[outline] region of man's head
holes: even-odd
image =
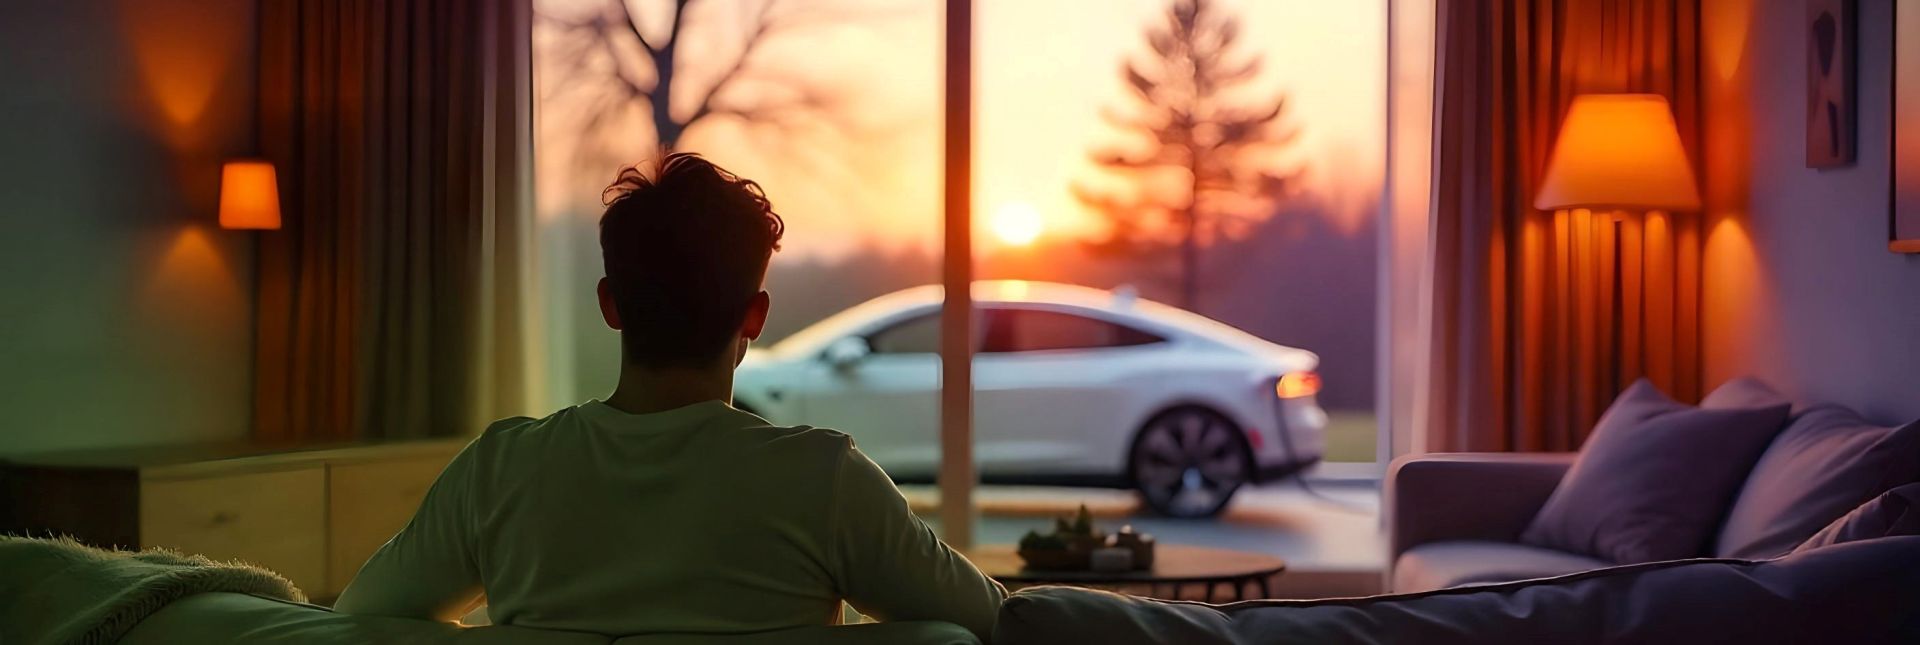
[[[693,153],[667,154],[649,174],[636,167],[623,169],[612,186],[602,193],[606,208],[599,226],[606,276],[598,286],[601,309],[608,326],[621,331],[625,361],[648,368],[693,368],[714,366],[721,360],[739,361],[747,342],[760,336],[770,303],[762,287],[769,260],[784,231],[784,225],[757,183],[736,176]]]

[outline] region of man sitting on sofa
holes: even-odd
[[[597,286],[602,315],[623,338],[620,377],[613,394],[536,419],[512,418],[494,423],[455,458],[432,486],[413,519],[366,563],[336,603],[341,612],[450,620],[484,599],[496,624],[620,635],[655,633],[746,633],[836,622],[843,600],[878,620],[938,620],[958,624],[986,640],[1006,591],[941,542],[913,513],[885,473],[838,431],[806,427],[780,427],[730,406],[733,371],[766,322],[770,301],[761,285],[784,226],[759,187],[691,154],[668,154],[651,177],[627,168],[610,189],[600,232],[606,275]]]

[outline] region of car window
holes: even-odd
[[[870,335],[868,339],[871,349],[875,353],[898,354],[923,353],[939,353],[940,323],[938,312],[911,317],[895,323]]]
[[[1162,337],[1136,328],[1075,314],[1041,310],[1006,308],[990,312],[986,341],[981,349],[983,353],[1064,350],[1121,347],[1149,344],[1164,341]]]

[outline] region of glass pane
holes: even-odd
[[[881,322],[939,299],[920,288],[937,282],[941,216],[941,3],[918,0],[534,0],[538,231],[549,365],[545,365],[552,408],[606,395],[616,383],[620,337],[602,322],[594,286],[603,274],[597,232],[602,190],[620,167],[659,157],[663,149],[696,153],[761,186],[787,227],[765,282],[772,302],[766,327],[734,374],[734,403],[776,423],[830,428],[850,434],[869,457],[900,479],[930,479],[938,468],[939,361],[926,354],[874,355],[840,339],[871,334]],[[937,324],[929,322],[896,347],[930,350],[937,344]]]
[[[917,317],[897,323],[872,335],[869,341],[873,352],[887,354],[939,353],[940,317],[936,314]]]
[[[541,265],[552,407],[604,395],[614,384],[619,338],[601,320],[593,289],[602,271],[596,230],[602,191],[619,167],[657,158],[663,148],[698,153],[761,185],[788,228],[766,279],[773,303],[765,333],[754,345],[767,350],[824,319],[881,295],[937,282],[941,173],[940,4],[921,0],[535,0],[534,56],[536,88],[536,169]],[[854,432],[861,420],[783,418],[779,410],[758,410],[777,421],[831,426]],[[743,372],[770,369],[758,351]],[[932,428],[933,392],[926,392],[928,416],[921,425]]]
[[[1023,352],[1108,348],[1159,342],[1160,338],[1149,333],[1101,320],[1061,312],[1019,309],[1000,309],[990,312],[988,336],[982,352]]]
[[[1260,344],[1313,352],[1313,398],[1290,398],[1288,406],[1314,409],[1289,418],[1295,452],[1308,460],[1375,461],[1376,289],[1386,121],[1386,3],[1291,0],[1209,0],[1194,30],[1176,29],[1176,0],[1113,0],[1096,11],[1075,0],[979,0],[976,262],[982,277],[1078,285],[1110,292],[1090,299],[1136,298],[1146,305],[1121,314],[1182,321],[1211,329],[1229,326]],[[1176,400],[1183,385],[1207,381],[1180,352],[1196,351],[1174,339],[1164,360],[1140,361],[1161,370],[1132,382],[1154,384],[1130,400]],[[1297,366],[1259,363],[1244,373],[1260,375],[1233,386],[1237,392],[1268,394],[1268,400],[1240,402],[1246,410],[1271,408],[1274,380]],[[1106,417],[1081,413],[1092,437],[1118,436],[1117,460],[1144,419]],[[1222,410],[1238,428],[1262,430],[1268,451],[1280,443],[1272,416]],[[1097,331],[1046,328],[1037,344],[1071,346],[1098,343]],[[983,410],[976,437],[989,437],[992,414]],[[1241,351],[1252,363],[1274,351]],[[1052,298],[1052,291],[1035,285],[1031,296]],[[1067,402],[1054,400],[1050,411],[1065,414]],[[991,366],[982,363],[979,379],[991,378]],[[1103,365],[1088,372],[1118,373]]]

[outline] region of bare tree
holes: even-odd
[[[688,130],[715,117],[735,117],[751,123],[789,126],[801,119],[826,115],[831,92],[792,75],[757,71],[756,55],[767,41],[787,31],[831,21],[842,15],[822,10],[815,1],[735,0],[741,18],[738,49],[727,58],[723,52],[699,51],[702,66],[712,65],[718,74],[705,79],[688,75],[684,58],[691,15],[698,13],[704,21],[718,22],[716,0],[675,0],[650,7],[664,11],[638,11],[633,0],[608,0],[593,10],[576,16],[540,15],[541,24],[555,30],[551,52],[561,68],[548,99],[571,93],[579,102],[578,125],[584,153],[608,121],[645,111],[661,149],[674,150]],[[739,91],[748,83],[756,85],[751,92]],[[703,30],[721,27],[700,25]]]
[[[1294,132],[1277,132],[1273,126],[1283,114],[1284,96],[1252,101],[1240,100],[1241,90],[1259,73],[1261,56],[1235,56],[1240,20],[1218,9],[1211,0],[1173,0],[1164,23],[1149,28],[1145,37],[1153,55],[1146,62],[1123,61],[1122,75],[1134,95],[1136,108],[1129,114],[1103,110],[1104,117],[1135,140],[1134,145],[1099,149],[1091,155],[1100,168],[1135,184],[1130,194],[1097,191],[1081,183],[1074,186],[1076,197],[1107,219],[1109,234],[1091,246],[1108,254],[1158,257],[1178,249],[1181,306],[1197,309],[1200,247],[1218,236],[1229,235],[1272,213],[1273,203],[1288,191],[1295,174],[1269,171],[1255,155],[1292,142]],[[1185,180],[1184,191],[1154,190],[1175,178]]]

